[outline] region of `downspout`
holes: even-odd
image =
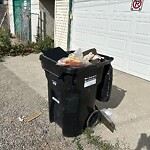
[[[69,0],[69,7],[68,20],[68,29],[67,42],[67,50],[69,51],[70,50],[70,46],[71,32],[71,27],[72,13],[72,0]]]

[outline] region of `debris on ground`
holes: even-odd
[[[100,110],[103,112],[108,116],[111,117],[112,116],[112,112],[109,110],[104,108]]]
[[[18,120],[21,122],[23,122],[25,117],[26,116],[21,116],[17,118],[19,119]]]
[[[101,122],[112,132],[114,132],[116,129],[114,122],[113,122],[111,117],[112,113],[106,109],[101,109],[100,111],[99,109],[101,120]]]
[[[43,138],[44,137],[48,135],[48,131],[46,130],[42,130],[42,133],[40,134]]]
[[[43,114],[43,112],[38,111],[36,112],[35,112],[25,117],[24,118],[24,122],[27,122],[25,123],[29,122]]]

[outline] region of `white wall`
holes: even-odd
[[[68,20],[69,4],[69,0],[55,0],[55,18],[54,33],[54,43],[55,47],[60,47],[64,49],[65,50],[67,50],[67,44],[68,28]]]
[[[3,0],[3,4],[8,4],[8,0]]]
[[[32,41],[36,41],[37,32],[38,28],[38,19],[39,15],[38,17],[39,13],[39,0],[31,0],[31,29],[32,35],[31,39]]]
[[[9,11],[10,25],[10,32],[13,34],[15,34],[14,24],[14,20],[13,7],[13,0],[10,0],[8,1]]]

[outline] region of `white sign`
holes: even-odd
[[[132,0],[131,9],[133,11],[141,11],[142,10],[143,2],[145,0]]]
[[[92,76],[87,78],[85,78],[84,83],[84,88],[92,85],[96,84],[96,75]]]

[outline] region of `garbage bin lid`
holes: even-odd
[[[68,57],[68,53],[63,50],[62,48],[58,47],[54,48],[50,48],[43,50],[42,51],[43,54],[47,57],[57,62],[59,60],[64,57]]]

